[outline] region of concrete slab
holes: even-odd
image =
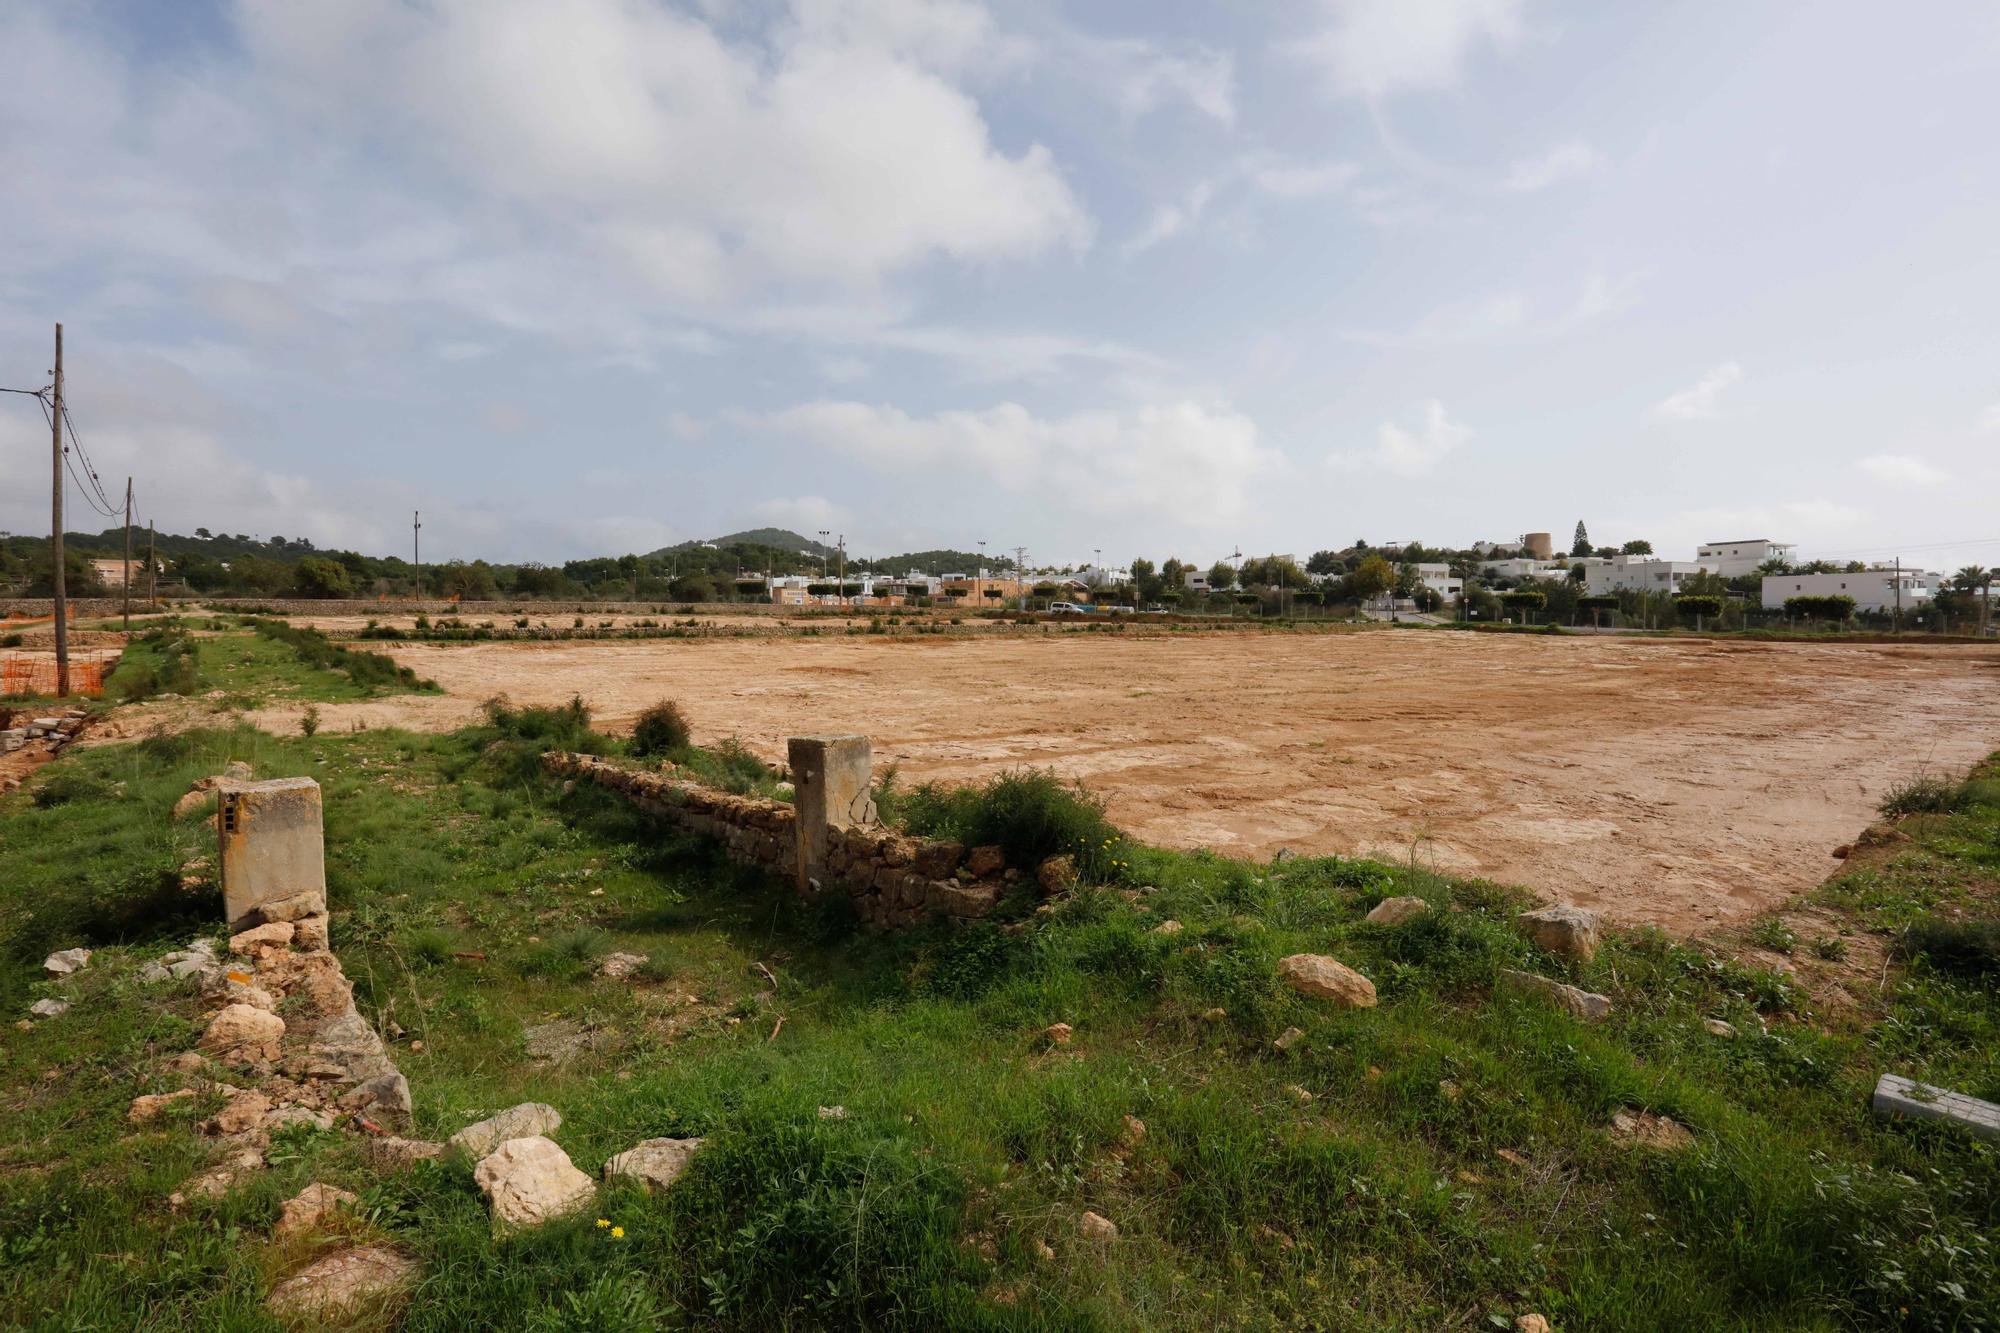
[[[226,780],[218,784],[219,804],[217,820],[221,874],[226,918],[233,933],[270,921],[292,921],[326,911],[321,790],[314,779],[301,777],[259,781]]]
[[[2000,1105],[1885,1072],[1878,1081],[1872,1099],[1872,1109],[1879,1115],[1942,1120],[1959,1126],[1987,1139],[2000,1139]]]
[[[872,745],[866,736],[858,735],[792,737],[788,742],[788,760],[794,787],[795,824],[797,840],[797,886],[801,893],[809,892],[814,879],[824,884],[829,824],[866,825],[878,822],[872,795]]]

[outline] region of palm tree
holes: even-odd
[[[1958,590],[1970,593],[1976,590],[1981,592],[1980,633],[1984,634],[1990,621],[1990,606],[1992,585],[1996,578],[2000,578],[2000,568],[1987,568],[1975,565],[1964,567],[1953,576],[1952,583]]]

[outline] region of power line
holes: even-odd
[[[101,496],[101,489],[87,484],[77,473],[78,463],[69,457],[70,450],[66,449],[62,451],[62,461],[66,471],[87,503],[102,516],[108,519],[117,519],[119,513],[107,504],[100,504],[91,492],[95,489]],[[53,432],[55,425],[48,400],[38,396],[45,420]],[[86,459],[84,466],[89,467]],[[72,442],[74,436],[72,427]]]

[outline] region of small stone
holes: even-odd
[[[78,947],[54,952],[45,959],[44,970],[49,977],[56,978],[68,976],[82,969],[91,957],[91,950]]]
[[[1448,1100],[1454,1101],[1459,1100],[1462,1094],[1460,1087],[1454,1082],[1450,1080],[1440,1080],[1437,1086],[1439,1093]]]
[[[1074,858],[1069,854],[1047,857],[1039,865],[1036,872],[1037,887],[1043,896],[1055,896],[1069,891],[1074,888],[1077,879]]]
[[[1550,1333],[1550,1325],[1547,1319],[1539,1313],[1529,1313],[1518,1317],[1514,1322],[1515,1333]]]
[[[1313,1093],[1299,1085],[1287,1085],[1286,1092],[1301,1104],[1310,1104],[1313,1099]]]
[[[1625,1145],[1668,1151],[1678,1151],[1691,1145],[1694,1140],[1691,1130],[1670,1118],[1645,1111],[1621,1111],[1613,1115],[1610,1127],[1611,1138]]]
[[[1411,896],[1399,896],[1385,899],[1367,914],[1365,920],[1371,923],[1387,926],[1398,926],[1425,914],[1429,911],[1429,904],[1422,898]]]
[[[487,1157],[505,1141],[545,1136],[556,1131],[562,1123],[562,1116],[554,1107],[540,1103],[523,1103],[461,1129],[447,1140],[447,1146],[476,1161]]]
[[[387,1121],[399,1127],[407,1127],[412,1114],[412,1101],[407,1079],[400,1071],[391,1068],[359,1084],[340,1098],[339,1105],[346,1110],[362,1113],[372,1118]]]
[[[668,1188],[684,1173],[693,1155],[704,1142],[699,1138],[680,1139],[666,1137],[643,1140],[631,1149],[613,1156],[604,1163],[603,1174],[607,1180],[620,1176],[636,1180],[642,1184],[648,1193]]]
[[[1154,928],[1151,933],[1158,935],[1172,935],[1180,933],[1184,928],[1178,920],[1170,918]]]
[[[1123,1141],[1129,1146],[1136,1146],[1145,1139],[1147,1128],[1145,1122],[1134,1115],[1126,1114],[1123,1118]]]
[[[227,780],[238,781],[250,781],[254,779],[254,768],[246,761],[236,760],[227,765],[221,777]]]
[[[410,1287],[417,1271],[416,1261],[386,1247],[362,1247],[340,1251],[323,1257],[274,1287],[267,1302],[273,1313],[322,1322],[344,1320],[387,1304]]]
[[[334,1117],[328,1112],[318,1111],[304,1105],[286,1105],[273,1111],[264,1119],[264,1128],[273,1131],[302,1126],[306,1126],[319,1131],[330,1131],[334,1124]]]
[[[603,961],[600,969],[603,975],[612,979],[624,979],[649,962],[649,955],[643,953],[615,952],[608,955]]]
[[[1044,1240],[1037,1238],[1033,1242],[1036,1255],[1042,1262],[1054,1262],[1057,1256],[1055,1250]]]
[[[201,1048],[223,1059],[234,1060],[277,1059],[279,1041],[285,1031],[285,1022],[275,1014],[244,1004],[230,1004],[221,1010],[200,1039]]]
[[[224,1106],[210,1122],[211,1132],[222,1135],[247,1134],[263,1127],[265,1116],[272,1110],[272,1102],[264,1093],[253,1090],[233,1090]]]
[[[1733,1038],[1737,1031],[1734,1026],[1726,1021],[1714,1018],[1704,1019],[1704,1029],[1712,1035],[1725,1038]]]
[[[1514,1150],[1506,1148],[1496,1149],[1496,1155],[1505,1161],[1515,1166],[1524,1168],[1530,1165],[1529,1158]]]
[[[70,1007],[68,1002],[45,998],[32,1004],[29,1011],[35,1019],[45,1019],[59,1016],[67,1012]]]
[[[496,1224],[505,1229],[533,1226],[580,1210],[595,1197],[596,1185],[572,1164],[566,1153],[551,1140],[537,1135],[510,1139],[498,1145],[474,1170],[474,1181],[486,1195]]]
[[[240,955],[251,955],[262,949],[289,946],[295,936],[296,927],[291,921],[272,921],[231,936],[228,945],[230,952]]]
[[[314,1229],[338,1209],[356,1204],[359,1198],[349,1191],[315,1181],[282,1205],[280,1218],[273,1228],[273,1236],[285,1237]]]
[[[171,811],[171,819],[178,821],[201,810],[215,800],[215,794],[212,789],[197,786],[177,800]]]
[[[175,1103],[193,1099],[196,1093],[186,1088],[169,1093],[138,1096],[132,1101],[128,1109],[128,1122],[135,1124],[148,1123],[156,1119]]]
[[[1071,1042],[1073,1035],[1073,1029],[1071,1024],[1059,1022],[1051,1025],[1043,1030],[1041,1034],[1051,1045],[1060,1046],[1067,1045]]]
[[[1591,961],[1598,948],[1598,918],[1595,912],[1572,905],[1561,904],[1521,914],[1517,921],[1537,946],[1567,961],[1581,963]]]
[[[1535,995],[1550,1000],[1585,1022],[1601,1022],[1611,1014],[1613,1005],[1609,997],[1587,991],[1534,974],[1512,969],[1502,969],[1496,978],[1502,987]]]
[[[1087,1238],[1100,1241],[1116,1240],[1119,1235],[1119,1227],[1109,1219],[1093,1211],[1085,1211],[1079,1219],[1078,1227],[1081,1234]]]
[[[818,1107],[818,1118],[824,1120],[846,1120],[847,1112],[844,1106],[840,1105]]]
[[[1290,847],[1281,847],[1274,853],[1273,864],[1282,864],[1296,859],[1296,854]]]
[[[1288,1051],[1306,1038],[1304,1031],[1294,1026],[1288,1028],[1273,1041],[1274,1048],[1281,1051]]]
[[[294,920],[295,933],[292,942],[294,948],[303,951],[323,951],[329,947],[328,919],[325,913],[311,913]]]
[[[166,965],[157,961],[146,963],[137,974],[139,982],[146,984],[155,984],[172,979],[172,974]]]
[[[1201,1016],[1204,1021],[1215,1022],[1227,1020],[1227,1010],[1220,1007],[1211,1007],[1203,1012]]]
[[[438,1159],[445,1153],[445,1145],[433,1142],[407,1139],[391,1135],[370,1139],[365,1150],[372,1164],[383,1170],[395,1170],[410,1167],[418,1162]]]
[[[218,1167],[195,1179],[169,1197],[170,1204],[176,1208],[183,1207],[191,1198],[221,1198],[231,1189],[241,1175],[263,1168],[265,1160],[261,1152],[255,1149],[245,1148],[239,1150]]]
[[[1375,987],[1369,979],[1334,959],[1325,955],[1297,954],[1280,960],[1278,971],[1280,978],[1295,991],[1307,995],[1334,1000],[1342,1006],[1351,1008],[1374,1007],[1377,1002]]]
[[[1002,849],[996,845],[974,847],[968,854],[963,868],[975,879],[996,874],[1004,868],[1005,861]]]

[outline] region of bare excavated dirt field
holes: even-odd
[[[2000,747],[2000,648],[1597,639],[1383,631],[1324,635],[1012,635],[1002,638],[861,638],[381,646],[449,692],[322,707],[329,731],[355,724],[445,728],[467,720],[491,694],[541,704],[580,694],[615,727],[661,696],[680,700],[704,742],[733,734],[775,760],[789,734],[862,731],[908,780],[974,778],[1014,765],[1050,766],[1103,794],[1118,824],[1148,842],[1262,858],[1277,851],[1360,853],[1491,878],[1600,908],[1619,923],[1651,922],[1688,934],[1773,906],[1819,882],[1836,865],[1828,853],[1867,826],[1884,791],[1921,769],[1954,773]],[[289,714],[253,719],[289,729]]]

